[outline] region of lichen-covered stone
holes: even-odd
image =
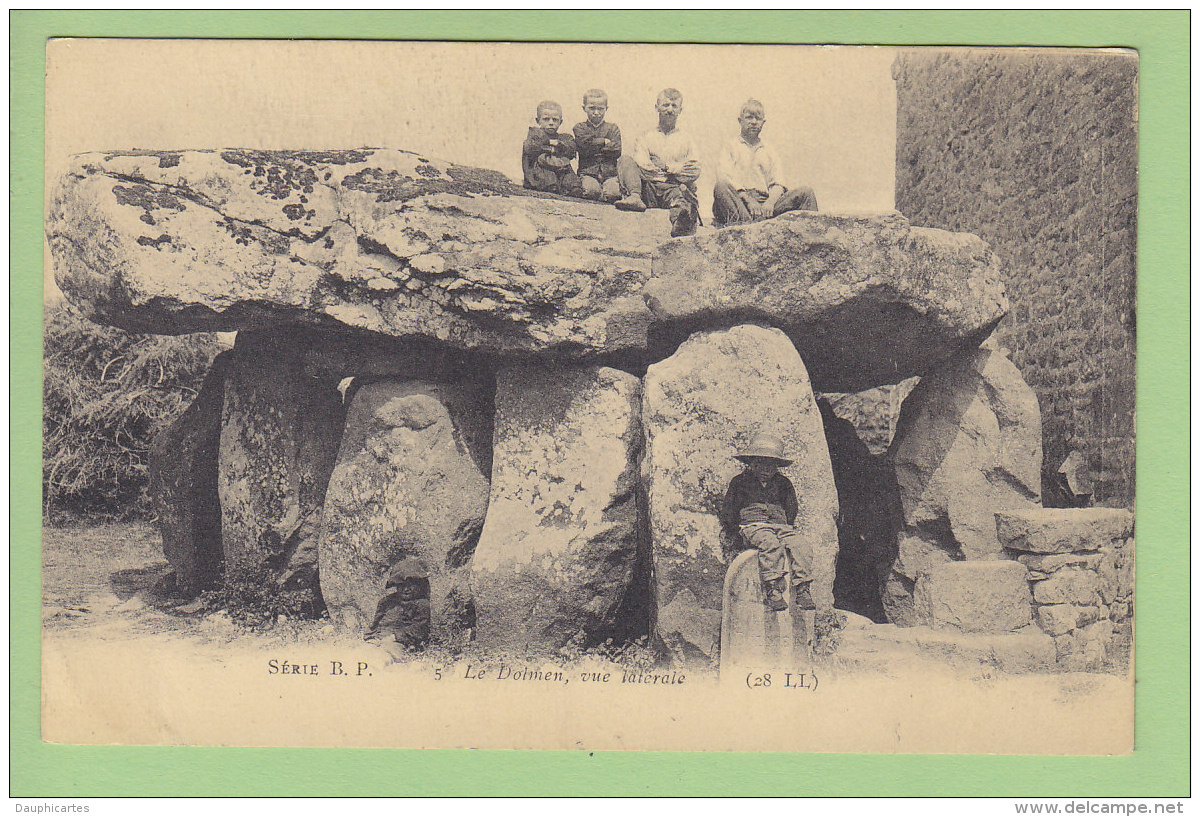
[[[352,394],[344,435],[327,493],[320,540],[320,570],[322,591],[332,618],[347,627],[361,631],[372,620],[391,566],[405,556],[419,557],[429,569],[432,636],[437,641],[456,633],[465,602],[455,595],[456,572],[469,562],[481,530],[488,500],[488,480],[480,468],[479,442],[486,439],[491,417],[489,383],[442,383],[389,379],[366,384]]]
[[[981,560],[998,558],[1004,553],[996,536],[995,513],[997,509],[1036,507],[1040,497],[1041,439],[1037,399],[1003,352],[990,348],[982,348],[962,356],[921,380],[905,401],[888,456],[894,467],[903,514],[900,553],[890,586],[897,589],[914,580],[926,566],[942,560],[939,550],[951,559]],[[905,594],[885,590],[884,603],[893,622],[908,616]]]
[[[951,562],[933,568],[917,579],[914,595],[914,607],[918,623],[940,629],[951,628],[966,632],[989,632],[998,633],[1015,631],[1029,624],[1033,615],[1026,568],[1016,562],[1004,560],[985,561]]]
[[[995,522],[996,509],[1033,508],[1040,497],[1041,441],[1037,398],[1002,351],[977,349],[925,378],[917,386],[904,403],[895,440],[888,454],[896,470],[907,530],[969,560],[1001,556]]]
[[[336,330],[352,329],[509,358],[657,357],[691,330],[761,318],[784,329],[813,362],[812,375],[821,390],[854,391],[923,372],[958,348],[979,342],[1006,309],[995,258],[976,237],[910,227],[901,216],[861,217],[803,214],[690,238],[669,240],[666,212],[626,213],[598,203],[524,191],[497,173],[428,159],[406,151],[365,149],[333,151],[208,151],[96,153],[79,155],[51,197],[46,232],[60,288],[93,319],[131,330],[170,333],[308,324]]]
[[[553,651],[576,639],[583,645],[648,627],[647,587],[635,587],[635,578],[646,584],[642,525],[638,505],[638,459],[642,446],[641,385],[637,377],[614,369],[563,365],[534,365],[501,369],[497,376],[495,425],[491,496],[484,528],[469,569],[477,621],[476,639],[481,645]]]
[[[667,234],[665,213],[631,214],[593,203],[532,193],[514,185],[498,173],[459,166],[396,150],[289,151],[221,150],[169,154],[117,153],[79,155],[53,198],[48,228],[59,286],[94,319],[137,331],[169,332],[263,328],[283,323],[303,323],[436,341],[461,349],[483,348],[493,351],[608,351],[643,347],[650,314],[638,292],[649,275],[653,249]]]
[[[1131,537],[1133,530],[1133,514],[1123,509],[1097,507],[1082,509],[1047,509],[1033,508],[1017,510],[1000,510],[995,515],[996,532],[1001,544],[1011,550],[1032,553],[1066,553],[1084,551],[1096,551],[1117,541]]]
[[[653,279],[644,292],[658,322],[711,326],[721,316],[758,316],[786,330],[802,355],[819,391],[854,392],[920,375],[963,348],[977,346],[1007,311],[999,263],[985,243],[972,236],[913,227],[899,213],[881,216],[833,216],[801,211],[751,225],[729,228],[663,246],[655,260]]]
[[[179,417],[155,437],[148,454],[149,490],[156,512],[156,523],[162,537],[164,555],[174,570],[178,589],[189,595],[212,586],[219,577],[223,554],[221,534],[221,511],[218,490],[218,466],[222,411],[225,391],[224,371],[231,353],[225,352],[215,358],[195,399]]]
[[[226,371],[218,472],[223,550],[227,568],[236,571],[269,568],[283,581],[301,587],[312,587],[316,579],[316,540],[325,493],[342,432],[344,413],[336,383],[304,376],[299,365],[309,339],[289,332],[272,335],[240,332]]]
[[[647,489],[658,615],[657,632],[665,642],[679,644],[679,655],[712,656],[718,632],[701,631],[701,621],[719,627],[722,585],[729,556],[728,543],[723,546],[717,514],[731,478],[745,467],[733,457],[754,432],[764,429],[781,437],[794,464],[782,470],[794,484],[799,504],[796,526],[808,540],[814,553],[813,592],[818,604],[832,607],[834,570],[837,552],[837,496],[821,420],[803,362],[786,336],[779,330],[747,325],[726,330],[696,333],[669,358],[650,367],[645,377],[643,420],[647,437],[642,476]]]

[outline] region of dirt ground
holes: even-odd
[[[912,654],[839,654],[812,662],[808,682],[776,673],[768,687],[751,685],[762,673],[735,678],[664,672],[652,679],[629,673],[647,668],[588,655],[547,659],[438,651],[402,660],[325,621],[280,621],[264,631],[240,628],[225,613],[167,597],[156,587],[169,572],[156,531],[148,524],[114,524],[45,530],[43,538],[43,738],[52,742],[142,744],[548,748],[774,751],[952,751],[1066,754],[1119,754],[1132,750],[1132,678],[1098,673],[1006,675],[986,666],[949,666]]]

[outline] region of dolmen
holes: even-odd
[[[1047,567],[996,536],[994,512],[1024,513],[1039,508],[1040,428],[1036,399],[1002,351],[985,342],[1008,309],[999,260],[977,236],[912,226],[903,216],[791,213],[768,221],[669,240],[666,212],[626,213],[599,204],[524,190],[497,173],[394,150],[270,151],[234,150],[100,152],[78,156],[53,193],[46,226],[56,279],[69,300],[93,321],[142,333],[237,332],[234,347],[219,356],[195,402],[160,438],[150,464],[166,554],[181,586],[199,592],[238,572],[318,595],[336,624],[361,633],[369,625],[392,564],[416,556],[428,567],[433,640],[473,639],[483,646],[537,652],[649,635],[674,661],[718,662],[726,571],[737,555],[722,537],[716,514],[741,444],[761,428],[783,438],[795,462],[785,470],[799,496],[798,526],[813,546],[817,606],[832,607],[838,551],[838,495],[818,398],[923,378],[905,405],[891,452],[901,495],[894,519],[899,552],[878,570],[883,606],[901,624],[948,616],[945,598],[963,598],[968,575],[943,576],[948,561],[1005,561],[1003,598],[988,596],[1015,628],[1035,619],[1034,598],[1013,585],[1015,571]]]

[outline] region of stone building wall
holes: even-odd
[[[1131,53],[1021,50],[972,51],[930,48],[902,51],[894,66],[898,97],[896,207],[915,224],[975,233],[990,243],[1006,266],[1006,288],[1013,307],[996,334],[1039,397],[1043,421],[1046,483],[1072,449],[1087,457],[1098,504],[1132,505],[1134,489],[1135,284],[1137,148],[1137,60]],[[1046,504],[1056,504],[1052,484],[1047,484]]]

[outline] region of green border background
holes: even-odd
[[[343,795],[561,795],[1178,796],[1190,796],[1189,597],[1189,12],[861,12],[523,12],[461,11],[192,12],[10,11],[11,291],[10,796]],[[625,41],[1123,46],[1140,51],[1140,152],[1137,526],[1138,532],[1136,751],[1130,756],[1111,758],[1004,756],[666,753],[64,746],[40,742],[40,480],[42,253],[45,40],[50,36]]]

